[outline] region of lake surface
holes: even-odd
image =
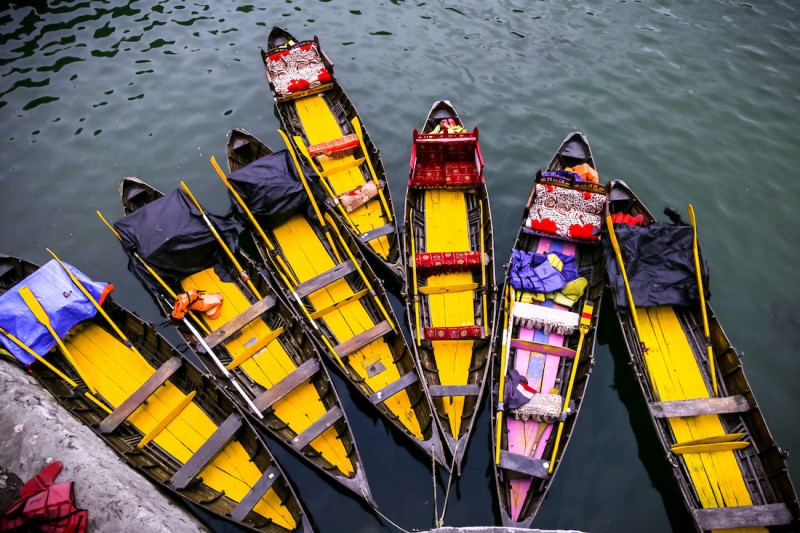
[[[116,184],[123,176],[137,176],[167,191],[183,180],[212,212],[228,209],[223,187],[207,159],[224,160],[226,131],[242,126],[276,147],[280,145],[272,100],[258,55],[272,25],[280,25],[302,39],[316,35],[336,66],[337,78],[355,104],[383,158],[395,201],[404,198],[412,129],[420,126],[433,100],[451,99],[468,127],[479,126],[494,220],[498,266],[507,260],[536,168],[544,167],[567,132],[578,129],[589,136],[602,180],[625,179],[655,213],[668,205],[684,211],[691,201],[697,213],[701,242],[712,271],[712,305],[734,344],[743,352],[746,373],[777,443],[800,452],[796,405],[800,396],[799,225],[795,216],[800,198],[798,134],[800,103],[800,7],[790,1],[478,1],[453,2],[337,0],[256,3],[195,1],[14,1],[0,12],[0,252],[42,263],[48,247],[95,278],[114,282],[118,302],[157,322],[157,309],[127,269],[123,250],[93,212],[100,210],[111,220],[122,216]],[[610,302],[605,302],[593,375],[567,457],[533,527],[594,531],[672,531],[691,527],[631,370]],[[382,512],[405,529],[427,529],[434,520],[431,464],[405,444],[337,379],[373,492]],[[272,447],[294,483],[319,532],[390,530],[389,524],[276,445]],[[446,525],[485,525],[499,520],[491,471],[489,413],[484,406],[468,451],[462,478],[453,483],[445,521]],[[798,456],[789,461],[795,485],[800,485]],[[439,472],[439,506],[447,483]]]

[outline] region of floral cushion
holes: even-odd
[[[605,204],[605,195],[550,185],[537,184],[534,200],[525,224],[532,229],[566,238],[593,240],[599,240],[603,212]]]
[[[332,81],[332,76],[324,65],[316,43],[297,44],[291,48],[273,53],[267,58],[266,66],[270,81],[273,85],[278,96],[288,96],[299,91],[311,89]]]
[[[439,274],[444,273],[450,273],[468,271],[477,266],[482,264],[481,252],[476,251],[471,251],[467,252],[450,252],[428,253],[417,253],[415,259],[415,263],[418,270],[423,273]]]
[[[477,339],[482,338],[482,328],[478,325],[471,325],[459,327],[423,327],[424,340],[454,340]]]

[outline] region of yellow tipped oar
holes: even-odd
[[[365,145],[360,119],[356,116],[351,122],[352,125],[359,140],[360,146],[367,163],[371,177],[378,190],[379,196],[389,223],[393,220],[391,211],[384,195],[375,171],[371,161],[371,158]]]
[[[257,231],[270,252],[275,252],[275,247],[253,215],[249,208],[239,194],[232,185],[225,174],[219,166],[213,155],[210,160],[217,173],[248,217],[251,223]],[[280,255],[275,255],[279,266],[290,279],[296,281],[291,271],[287,266]]]
[[[590,327],[593,310],[593,304],[587,301],[583,306],[580,320],[579,331],[579,341],[575,353],[575,357],[572,363],[572,367],[569,381],[564,400],[562,414],[567,412],[577,372],[578,365],[585,336]],[[548,470],[549,473],[553,473],[555,461],[563,430],[564,422],[560,420],[553,449]]]
[[[487,293],[489,289],[487,285],[486,270],[486,263],[484,253],[484,233],[482,200],[479,201],[480,213],[480,218],[479,222],[480,226],[479,237],[479,246],[481,265],[481,275],[483,292],[482,299],[483,323],[485,329],[488,324],[486,319],[487,307]]]
[[[693,206],[689,203],[688,211],[693,231],[693,251],[702,317],[706,347],[709,364],[709,371],[711,375],[714,395],[719,396],[718,386],[716,377],[715,364],[711,343],[703,283],[700,263],[696,220]]]
[[[419,310],[419,299],[417,281],[416,256],[415,249],[415,237],[413,229],[413,209],[409,209],[409,230],[410,236],[409,238],[411,250],[411,256],[409,260],[412,266],[412,274],[413,278],[412,282],[414,293],[414,305],[416,336],[416,345],[421,346],[421,326]]]
[[[496,421],[497,426],[496,431],[496,435],[495,464],[499,464],[500,460],[502,428],[502,417],[504,410],[504,398],[505,376],[508,364],[507,345],[510,336],[509,329],[509,325],[511,310],[511,300],[509,284],[507,283],[504,296],[504,316],[503,333],[501,341],[500,381],[498,391],[498,407]]]
[[[174,300],[177,300],[177,295],[161,277],[147,263],[136,251],[133,251],[133,255],[150,274],[167,292]],[[121,241],[121,237],[111,224],[107,221],[99,210],[95,212],[103,222],[117,238]],[[206,335],[210,334],[209,330],[201,320],[190,310],[187,312],[192,316],[199,327],[203,330]]]
[[[640,330],[638,318],[634,301],[631,291],[620,248],[613,225],[613,222],[610,215],[606,217],[606,226],[608,229],[609,235],[624,282],[630,310],[635,327],[637,331],[637,337]],[[644,346],[640,339],[640,345],[641,343],[643,348]]]
[[[201,213],[203,219],[211,232],[235,267],[239,272],[241,277],[259,301],[262,297],[239,262],[206,215],[204,210],[191,192],[185,182],[181,181],[180,184],[184,192],[189,196],[191,200]]]
[[[44,365],[74,388],[78,388],[77,383],[62,372],[12,334],[1,327],[0,328],[0,333],[4,335],[33,357]],[[105,411],[110,414],[112,412],[110,408],[103,403],[89,392],[84,392],[86,397]]]
[[[48,248],[46,249],[59,264],[69,276],[74,285],[76,285],[80,290],[94,306],[112,328],[119,336],[127,347],[134,353],[138,355],[140,354],[136,348],[109,316],[98,302],[86,288],[58,257],[53,251]]]
[[[39,322],[46,327],[57,343],[63,354],[83,380],[93,394],[97,394],[96,389],[81,369],[67,348],[53,328],[49,317],[47,313],[30,289],[26,285],[19,288],[19,294]]]
[[[313,327],[319,332],[323,342],[333,355],[344,370],[345,366],[343,362],[336,352],[333,346],[316,323],[311,317],[301,299],[294,290],[294,284],[290,282],[285,273],[290,274],[291,272],[285,264],[281,256],[276,256],[281,264],[281,268],[276,269],[284,284],[291,293],[297,302],[299,307],[310,321]],[[225,174],[218,165],[213,157],[211,159],[212,164],[225,184],[232,192],[239,203],[248,216],[251,222],[255,227],[269,249],[274,250],[275,248],[239,194],[235,190],[230,183]],[[285,270],[284,274],[281,269]]]

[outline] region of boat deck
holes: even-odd
[[[311,95],[294,101],[298,116],[309,143],[313,145],[338,139],[345,135],[326,101],[324,95]],[[320,155],[317,159],[324,172],[330,172],[339,167],[350,167],[327,177],[335,194],[341,194],[352,190],[366,181],[360,166],[355,166],[356,158],[351,155],[335,159]],[[380,200],[377,196],[349,214],[349,218],[355,226],[357,233],[362,234],[381,227],[387,224]],[[370,246],[384,259],[388,258],[391,252],[391,248],[387,235],[369,241]]]
[[[636,309],[639,325],[638,335],[645,348],[644,357],[653,390],[659,402],[691,399],[707,398],[711,396],[686,333],[683,329],[674,309],[669,306]],[[753,505],[741,468],[732,449],[712,452],[681,454],[702,508],[733,507]],[[668,418],[676,443],[689,442],[723,436],[726,432],[719,415]],[[728,532],[767,532],[766,528],[754,527],[724,530]]]
[[[277,245],[299,284],[309,280],[341,264],[329,252],[307,219],[301,215],[296,215],[272,231]],[[391,348],[385,338],[379,338],[347,356],[349,366],[374,392],[398,380],[401,376]],[[376,322],[370,315],[364,303],[357,297],[352,301],[318,318],[336,338],[338,343],[342,343],[376,326]],[[421,428],[407,391],[403,390],[385,400],[384,404],[407,430],[419,439],[424,440]],[[346,279],[339,279],[311,293],[307,297],[315,310],[324,310],[356,294]],[[367,369],[380,362],[386,369],[370,377]]]
[[[469,225],[465,193],[457,190],[422,190],[424,196],[425,234],[426,249],[417,252],[462,252],[470,250]],[[474,341],[470,340],[433,341],[432,348],[441,385],[466,385],[469,379],[473,353]],[[428,302],[431,327],[455,327],[475,324],[475,315],[473,290],[424,295]],[[457,439],[460,435],[465,396],[450,396],[442,402],[448,418],[452,436]],[[427,276],[427,285],[431,287],[472,284],[473,277],[471,272],[460,272]]]
[[[306,382],[294,389],[271,406],[278,418],[286,423],[298,435],[328,412],[312,382]],[[209,293],[222,293],[223,299],[220,315],[214,320],[202,315],[208,327],[212,332],[252,306],[243,293],[234,283],[223,282],[212,268],[197,273],[184,279],[181,283],[184,290],[201,289]],[[269,389],[286,377],[297,368],[279,340],[274,340],[241,364],[242,370],[260,386]],[[311,442],[310,446],[348,477],[354,473],[354,466],[342,441],[338,438],[336,428],[332,426]],[[242,328],[240,334],[224,342],[225,347],[234,359],[263,344],[274,333],[263,320],[256,319]]]
[[[90,324],[64,341],[76,362],[96,388],[99,395],[116,409],[156,372],[149,364],[140,356],[96,324]],[[154,430],[184,402],[191,402],[151,441],[181,463],[188,461],[219,427],[188,396],[168,381],[128,418],[129,422],[145,435]],[[239,503],[257,482],[262,474],[238,441],[232,439],[198,474],[206,485]],[[274,490],[270,489],[254,508],[256,512],[291,531],[297,524]]]

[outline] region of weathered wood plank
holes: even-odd
[[[376,405],[386,400],[397,393],[418,381],[418,377],[416,373],[412,372],[408,372],[398,379],[370,395],[370,400]]]
[[[112,432],[121,424],[179,369],[182,364],[182,359],[179,357],[172,357],[167,361],[138,389],[100,423],[99,427],[99,431],[104,434]]]
[[[387,334],[393,329],[387,321],[383,321],[375,326],[361,333],[334,347],[335,351],[339,357],[344,357],[354,352]]]
[[[349,258],[348,260],[296,286],[295,291],[298,296],[302,298],[314,292],[355,271],[355,265]]]
[[[229,338],[247,324],[251,322],[263,314],[276,304],[275,299],[269,295],[251,306],[246,310],[218,328],[205,338],[206,343],[213,348]]]
[[[456,396],[476,396],[480,394],[480,386],[472,384],[470,385],[429,385],[428,388],[429,394],[433,397]]]
[[[545,461],[511,453],[505,450],[501,450],[499,466],[504,469],[543,479],[549,478],[548,468],[549,470],[549,463]]]
[[[278,468],[274,466],[270,466],[262,475],[245,497],[235,506],[231,513],[231,518],[237,522],[242,522],[264,496],[280,475]]]
[[[220,452],[243,424],[241,417],[235,413],[227,418],[198,450],[189,459],[184,465],[180,467],[172,477],[170,481],[171,486],[176,489],[182,489],[186,487],[213,458],[216,454]]]
[[[510,347],[549,355],[553,355],[561,357],[574,358],[575,356],[575,351],[565,347],[560,347],[523,339],[515,339],[517,338],[511,340]]]
[[[344,416],[340,406],[336,406],[314,422],[298,435],[292,439],[291,444],[295,449],[299,450],[307,445]]]
[[[384,236],[388,235],[396,231],[394,224],[390,223],[377,228],[376,228],[360,234],[359,237],[361,241],[365,243],[378,238]]]
[[[763,526],[764,527],[791,524],[792,520],[792,513],[786,504],[779,503],[756,506],[730,507],[703,509],[697,509],[693,511],[697,523],[703,530],[730,529],[734,528]]]
[[[658,418],[663,418],[686,417],[713,414],[718,414],[737,413],[749,411],[750,407],[746,399],[740,395],[735,396],[718,398],[705,398],[651,403],[649,407],[653,417]]]
[[[253,402],[257,409],[262,412],[269,408],[276,402],[288,394],[315,374],[320,371],[320,363],[316,358],[312,358],[306,361],[267,390],[254,399]]]

